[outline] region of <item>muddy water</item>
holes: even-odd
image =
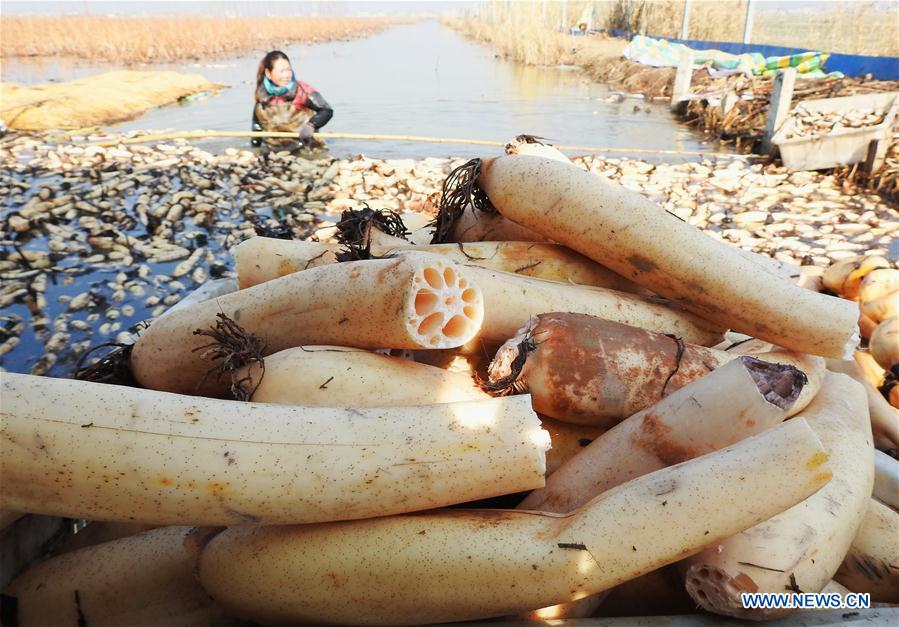
[[[543,136],[558,144],[677,150],[714,150],[696,132],[676,123],[665,103],[646,103],[638,99],[607,102],[614,95],[606,88],[583,79],[575,68],[529,67],[496,58],[492,50],[471,41],[431,20],[392,28],[371,37],[351,41],[286,47],[300,78],[316,87],[335,108],[335,116],[324,130],[335,132],[442,137],[505,141],[523,132]],[[149,112],[135,120],[109,128],[113,130],[174,129],[249,130],[253,84],[259,53],[237,59],[154,67],[203,74],[207,79],[231,86],[215,96]],[[361,153],[378,158],[420,158],[428,156],[470,156],[496,153],[496,148],[446,144],[331,140],[331,153],[338,158]],[[42,64],[12,61],[3,63],[2,80],[30,83],[62,81],[106,71],[111,68],[74,66],[57,61]],[[206,150],[243,144],[242,138],[201,142]]]

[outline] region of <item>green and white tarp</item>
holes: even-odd
[[[711,75],[721,75],[741,73],[746,75],[765,76],[776,74],[778,70],[790,67],[795,68],[800,77],[807,78],[842,77],[840,72],[826,73],[822,68],[830,54],[819,52],[805,52],[791,55],[766,57],[759,53],[733,54],[717,50],[702,50],[692,49],[683,44],[639,35],[635,35],[622,54],[627,58],[653,67],[677,67],[683,54],[692,50],[694,67],[707,67]]]

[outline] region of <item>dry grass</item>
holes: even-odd
[[[539,3],[522,3],[505,12],[498,6],[497,22],[493,24],[481,19],[445,19],[444,23],[463,34],[490,45],[508,58],[531,65],[554,65],[563,64],[580,66],[588,76],[594,80],[612,85],[629,92],[657,96],[669,94],[674,71],[670,68],[653,68],[621,58],[626,41],[602,36],[572,37],[542,25],[542,14]],[[570,9],[569,15],[573,21],[581,13]],[[560,16],[551,14],[548,19],[557,22]],[[521,10],[530,4],[530,11]],[[576,1],[569,4],[577,6]]]
[[[752,36],[753,43],[855,54],[882,56],[899,56],[899,21],[894,0],[859,0],[817,4],[811,7],[798,2],[773,4],[755,2]],[[630,14],[626,11],[627,0],[568,0],[567,26],[573,26],[584,8],[592,4],[594,11],[594,28],[627,30],[656,37],[679,38],[685,0],[630,0]],[[549,51],[536,49],[542,45],[541,39],[533,37],[530,28],[558,30],[562,16],[562,2],[548,2],[545,20],[541,2],[514,2],[509,4],[495,0],[485,6],[477,20],[484,22],[484,30],[492,29],[491,20],[506,28],[512,25],[526,30],[528,35],[520,45],[521,53],[509,52],[510,56],[526,61],[529,57],[543,58]],[[707,41],[738,42],[742,40],[747,0],[693,0],[691,7],[688,38]]]
[[[760,2],[755,4],[751,39],[753,43],[876,56],[899,56],[899,23],[894,2],[846,1],[805,7],[798,3],[781,3],[775,10]],[[597,12],[603,12],[604,18],[601,22],[608,28],[620,28],[657,37],[679,38],[684,6],[684,0],[634,0],[630,28],[623,16],[625,3],[621,0],[596,2]],[[727,42],[742,41],[747,0],[699,0],[692,3],[688,39]]]
[[[514,6],[510,9],[495,3],[489,7],[484,19],[445,19],[444,23],[468,36],[497,48],[508,57],[527,64],[540,65],[571,63],[571,38],[543,25],[541,21],[541,9],[537,3],[524,3]]]
[[[108,124],[132,118],[152,108],[176,102],[179,98],[204,91],[215,90],[225,86],[209,82],[199,74],[187,74],[170,71],[147,71],[121,70],[87,77],[69,82],[27,86],[8,84],[0,84],[0,117],[8,127],[20,130],[73,129]]]
[[[399,20],[381,19],[293,18],[251,18],[233,19],[210,17],[107,18],[103,17],[26,17],[4,16],[0,24],[0,57],[73,57],[90,62],[111,62],[124,65],[218,58],[281,47],[290,43],[309,43],[362,36],[374,33]]]
[[[678,38],[680,35],[684,5],[683,0],[661,0],[643,1],[632,2],[633,9],[630,28],[626,28],[626,21],[622,19],[624,13],[622,1],[611,1],[602,3],[612,5],[608,22],[610,28],[619,28],[657,37]],[[745,2],[741,0],[727,0],[701,1],[692,4],[689,28],[689,39],[715,41],[742,41],[743,23],[745,12]]]
[[[754,19],[753,41],[761,44],[780,45],[845,53],[878,56],[899,56],[899,19],[896,2],[890,2],[886,8],[883,2],[841,2],[839,8],[829,11],[805,9],[779,13],[760,12]]]

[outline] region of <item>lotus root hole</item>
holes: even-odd
[[[470,305],[466,305],[468,306],[463,307],[463,311],[466,316],[473,320],[477,318],[478,313],[479,309],[477,307]]]
[[[419,326],[418,330],[419,334],[427,336],[435,333],[440,330],[443,323],[444,314],[440,312],[437,312],[430,315],[423,320]]]
[[[472,303],[476,302],[477,298],[477,294],[474,289],[468,288],[463,291],[462,296],[462,300],[468,303]]]
[[[422,290],[415,295],[415,309],[416,313],[423,316],[431,313],[434,309],[438,301],[438,296],[432,292],[426,290]]]
[[[435,289],[440,289],[444,286],[442,278],[439,272],[435,269],[431,267],[425,268],[423,273],[425,279],[430,286]]]
[[[452,338],[460,337],[466,333],[468,329],[468,321],[463,315],[456,315],[449,320],[443,328],[443,332],[445,336]]]
[[[699,575],[703,578],[707,578],[710,576],[710,572],[708,568],[703,568],[699,571]]]
[[[456,280],[456,276],[454,271],[452,267],[448,267],[444,269],[443,276],[445,283],[450,286],[455,284]]]

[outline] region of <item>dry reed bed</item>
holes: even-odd
[[[368,18],[253,18],[231,19],[215,17],[169,17],[125,18],[81,16],[53,17],[27,17],[5,16],[0,24],[0,57],[75,57],[88,62],[114,62],[122,64],[157,63],[224,57],[295,43],[314,43],[370,35],[398,22],[394,19]]]
[[[680,37],[684,4],[683,0],[653,0],[649,2],[641,0],[631,3],[632,8],[629,21],[625,7],[626,3],[621,0],[602,0],[595,3],[595,8],[598,27],[618,29],[645,34],[656,37],[675,38]],[[713,2],[700,2],[692,4],[688,38],[712,41],[739,41],[742,37],[745,2],[741,0],[717,0]]]
[[[895,4],[887,1],[857,0],[852,2],[803,4],[755,3],[751,39],[754,44],[773,45],[854,54],[880,56],[899,56],[899,22],[895,18]],[[628,15],[626,0],[568,0],[567,24],[572,27],[588,4],[594,7],[594,29],[616,29],[665,38],[678,38],[681,34],[684,0],[630,0],[631,11]],[[695,40],[730,42],[742,41],[747,0],[705,0],[692,3],[687,38]],[[504,3],[494,2],[487,5],[480,17],[484,20],[496,18],[501,24],[518,19],[557,29],[561,20],[561,2],[548,2],[545,20],[541,2]]]
[[[899,56],[899,22],[895,18],[895,6],[889,2],[857,1],[831,5],[781,7],[771,8],[774,3],[755,5],[751,41],[756,44],[773,45],[854,54],[880,56]],[[640,0],[633,2],[630,23],[625,18],[624,3],[620,0],[594,1],[598,26],[643,33],[655,37],[680,38],[684,0]],[[718,0],[692,3],[688,38],[696,40],[734,42],[742,41],[746,7],[746,0]]]
[[[506,57],[512,60],[532,65],[575,65],[581,67],[590,78],[598,82],[602,82],[631,93],[637,92],[652,96],[664,96],[669,94],[674,72],[673,68],[652,68],[623,58],[621,54],[626,44],[623,40],[603,36],[573,37],[544,27],[537,21],[527,19],[527,14],[514,13],[496,25],[474,19],[445,19],[444,23],[462,34],[493,47]]]

